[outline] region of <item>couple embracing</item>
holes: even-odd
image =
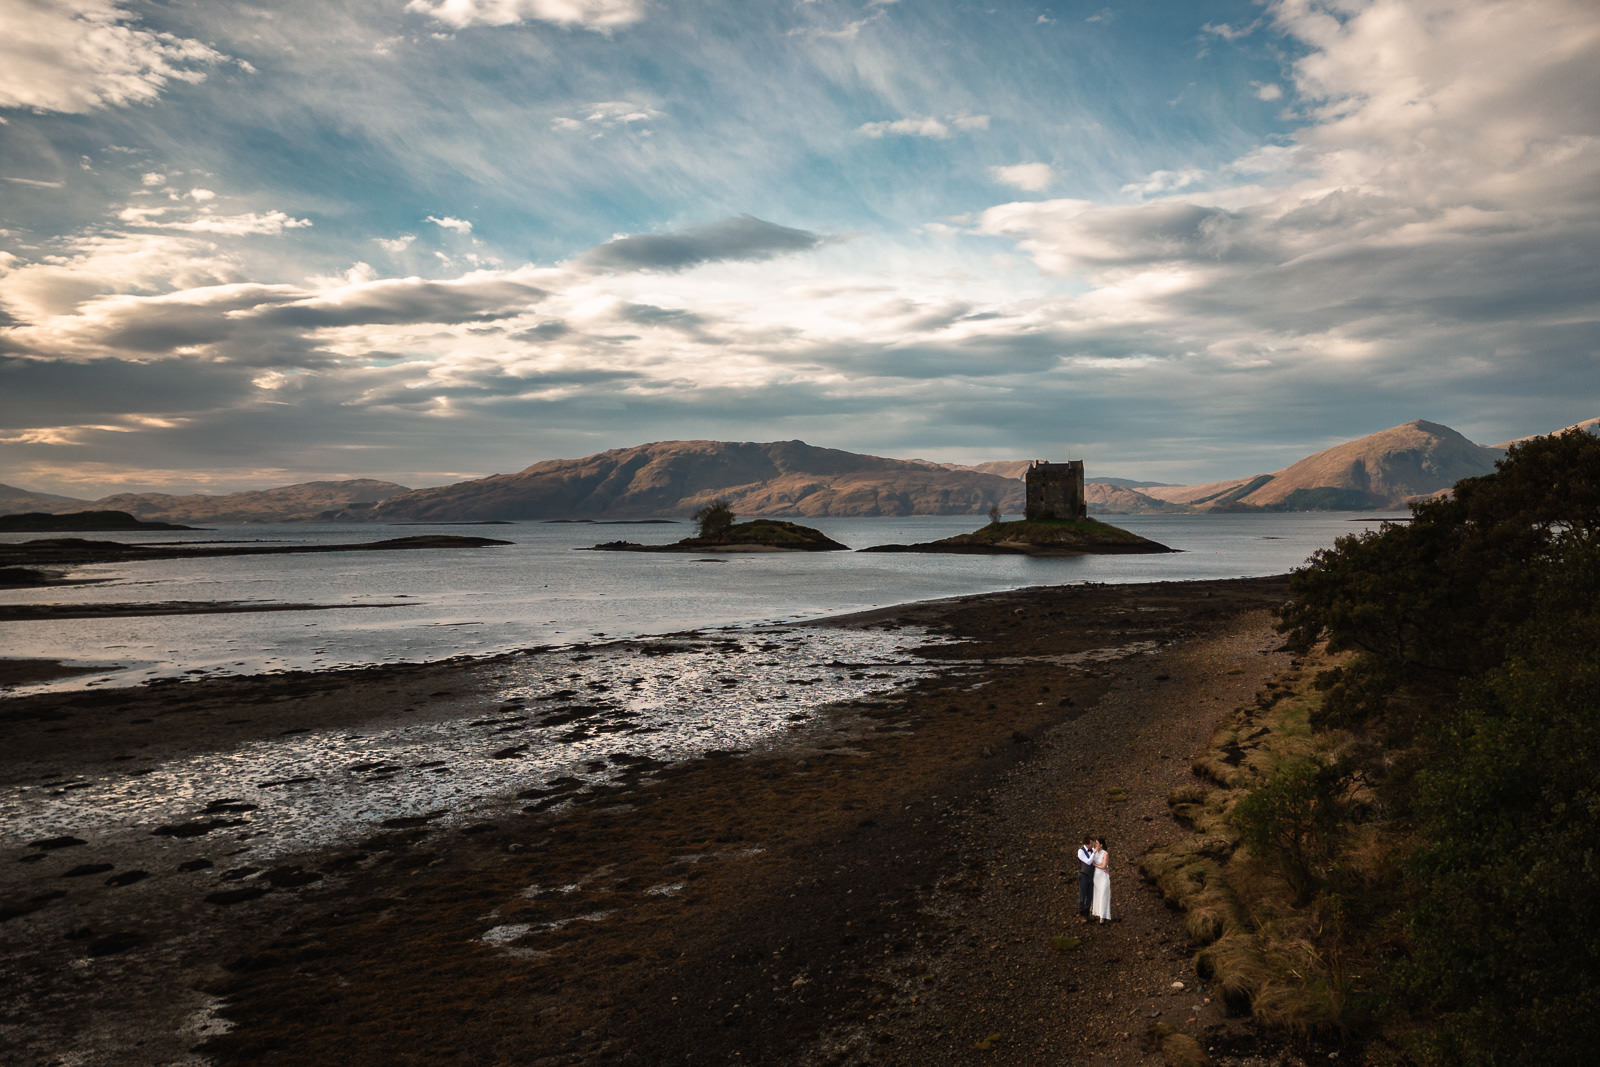
[[[1098,920],[1101,924],[1111,920],[1110,897],[1110,884],[1106,843],[1103,838],[1086,835],[1076,855],[1080,864],[1079,891],[1079,913],[1085,921]]]

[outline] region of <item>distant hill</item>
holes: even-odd
[[[1272,475],[1270,480],[1250,488],[1226,504],[1271,510],[1338,510],[1403,506],[1407,501],[1447,488],[1464,478],[1489,474],[1504,455],[1504,449],[1476,445],[1448,426],[1417,420],[1316,454]]]
[[[969,466],[963,466],[951,464],[946,466],[953,470],[968,470],[1013,479],[1022,479],[1028,468],[1035,460],[1011,460],[991,461]]]
[[[514,473],[410,492],[385,501],[359,516],[385,521],[419,521],[572,518],[631,518],[688,514],[714,499],[726,497],[736,515],[815,517],[932,514],[984,514],[994,505],[1015,513],[1023,508],[1023,486],[1018,480],[916,460],[893,460],[812,446],[800,441],[766,443],[697,441],[669,441],[611,450],[580,459],[544,461]]]
[[[277,488],[218,495],[119,494],[94,501],[95,508],[126,511],[142,519],[179,522],[236,524],[240,523],[309,521],[339,513],[356,513],[376,503],[409,491],[404,485],[368,479],[318,481]]]
[[[1600,417],[1583,421],[1554,432],[1558,434],[1570,429],[1582,430],[1596,436],[1600,436]],[[1508,449],[1511,445],[1530,440],[1534,437],[1544,435],[1532,435],[1501,443],[1493,447],[1501,449]]]
[[[1086,504],[1090,513],[1115,514],[1181,513],[1194,510],[1186,506],[1155,498],[1142,491],[1108,482],[1089,480],[1085,487]]]
[[[0,514],[12,514],[30,512],[49,512],[58,513],[70,509],[81,509],[91,502],[75,498],[36,492],[0,483]]]
[[[118,510],[149,520],[208,524],[310,521],[320,519],[439,522],[559,519],[634,519],[689,515],[713,499],[725,496],[739,516],[797,517],[986,514],[992,506],[1013,517],[1024,511],[1022,476],[1031,460],[999,460],[971,466],[876,457],[789,441],[768,443],[696,441],[669,441],[615,449],[578,459],[545,460],[519,471],[419,491],[375,480],[327,481],[223,495],[122,494],[88,502],[0,485],[0,512]],[[1460,478],[1488,473],[1510,444],[1480,446],[1441,424],[1417,420],[1313,454],[1279,471],[1183,487],[1087,474],[1086,497],[1092,514],[1129,514],[1176,512],[1399,509],[1411,500],[1447,492]],[[1600,433],[1600,418],[1577,425]]]
[[[1505,449],[1476,445],[1449,427],[1423,420],[1416,420],[1325,450],[1273,473],[1195,486],[1146,488],[1140,492],[1159,501],[1197,511],[1325,511],[1402,508],[1409,501],[1450,489],[1460,479],[1490,473]]]

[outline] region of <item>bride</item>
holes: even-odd
[[[1103,924],[1111,919],[1110,894],[1110,879],[1108,871],[1108,856],[1103,839],[1096,839],[1093,844],[1094,850],[1093,864],[1094,868],[1091,916]]]

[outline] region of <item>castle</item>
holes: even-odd
[[[1045,520],[1078,519],[1087,516],[1084,483],[1084,466],[1081,460],[1053,463],[1036,459],[1025,473],[1025,516],[1028,521]]]

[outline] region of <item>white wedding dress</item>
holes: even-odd
[[[1107,862],[1107,853],[1103,850],[1097,854],[1093,883],[1091,914],[1094,918],[1108,922],[1111,918],[1110,892],[1111,888],[1110,878],[1107,870],[1098,864]]]

